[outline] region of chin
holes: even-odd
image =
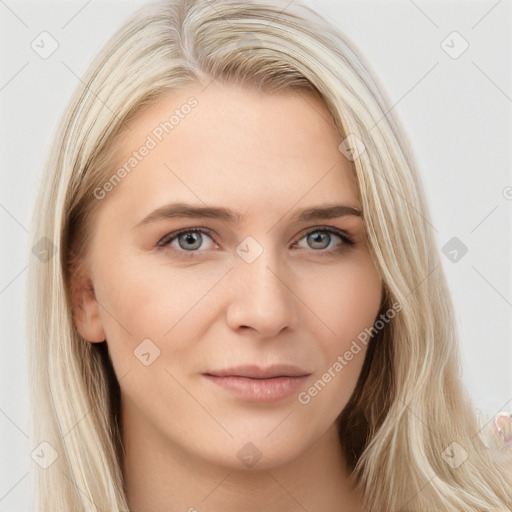
[[[265,438],[266,433],[259,439],[244,438],[242,441],[239,437],[229,441],[229,445],[222,448],[220,452],[210,452],[207,456],[203,453],[203,457],[208,459],[211,464],[224,467],[228,470],[233,471],[252,471],[267,470],[285,465],[291,462],[302,454],[308,447],[299,445],[291,440],[289,445],[282,442],[277,443],[271,440]]]

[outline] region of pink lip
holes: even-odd
[[[296,366],[290,365],[275,365],[265,368],[252,365],[246,365],[217,371],[213,371],[203,374],[208,380],[229,391],[238,397],[246,401],[259,402],[273,402],[281,400],[293,394],[303,385],[310,373]]]

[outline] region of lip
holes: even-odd
[[[289,364],[275,364],[270,366],[264,367],[252,364],[248,364],[219,370],[214,370],[203,373],[205,374],[219,377],[234,376],[245,377],[255,379],[265,379],[279,377],[300,377],[312,374],[298,366]]]
[[[274,365],[267,367],[261,367],[254,365],[247,365],[207,372],[203,374],[206,379],[245,401],[254,402],[274,402],[285,399],[296,392],[305,382],[311,373],[292,365],[286,364],[284,365]]]

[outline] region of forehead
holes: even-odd
[[[175,199],[220,204],[228,202],[241,206],[253,204],[263,209],[276,203],[290,206],[301,199],[307,202],[348,200],[354,203],[356,199],[356,189],[351,164],[337,148],[342,140],[327,109],[319,97],[311,92],[292,89],[270,94],[229,84],[214,82],[205,88],[197,85],[170,92],[137,114],[129,123],[130,130],[126,130],[114,145],[114,167],[111,172],[123,167],[129,172],[111,196],[119,195],[121,190],[163,204]]]

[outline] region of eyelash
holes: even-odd
[[[351,247],[355,245],[352,239],[344,232],[335,228],[329,227],[316,227],[303,235],[299,240],[299,241],[314,233],[326,233],[338,236],[342,241],[339,245],[331,249],[321,249],[317,250],[311,249],[312,251],[321,255],[328,256],[337,253],[341,253],[347,250]],[[196,233],[206,234],[208,236],[216,243],[210,231],[202,228],[184,228],[165,235],[156,245],[157,248],[162,249],[168,248],[173,241],[178,239],[181,234]],[[195,258],[198,252],[204,252],[199,250],[188,251],[181,249],[173,249],[179,253],[183,253],[183,257],[188,258]]]

